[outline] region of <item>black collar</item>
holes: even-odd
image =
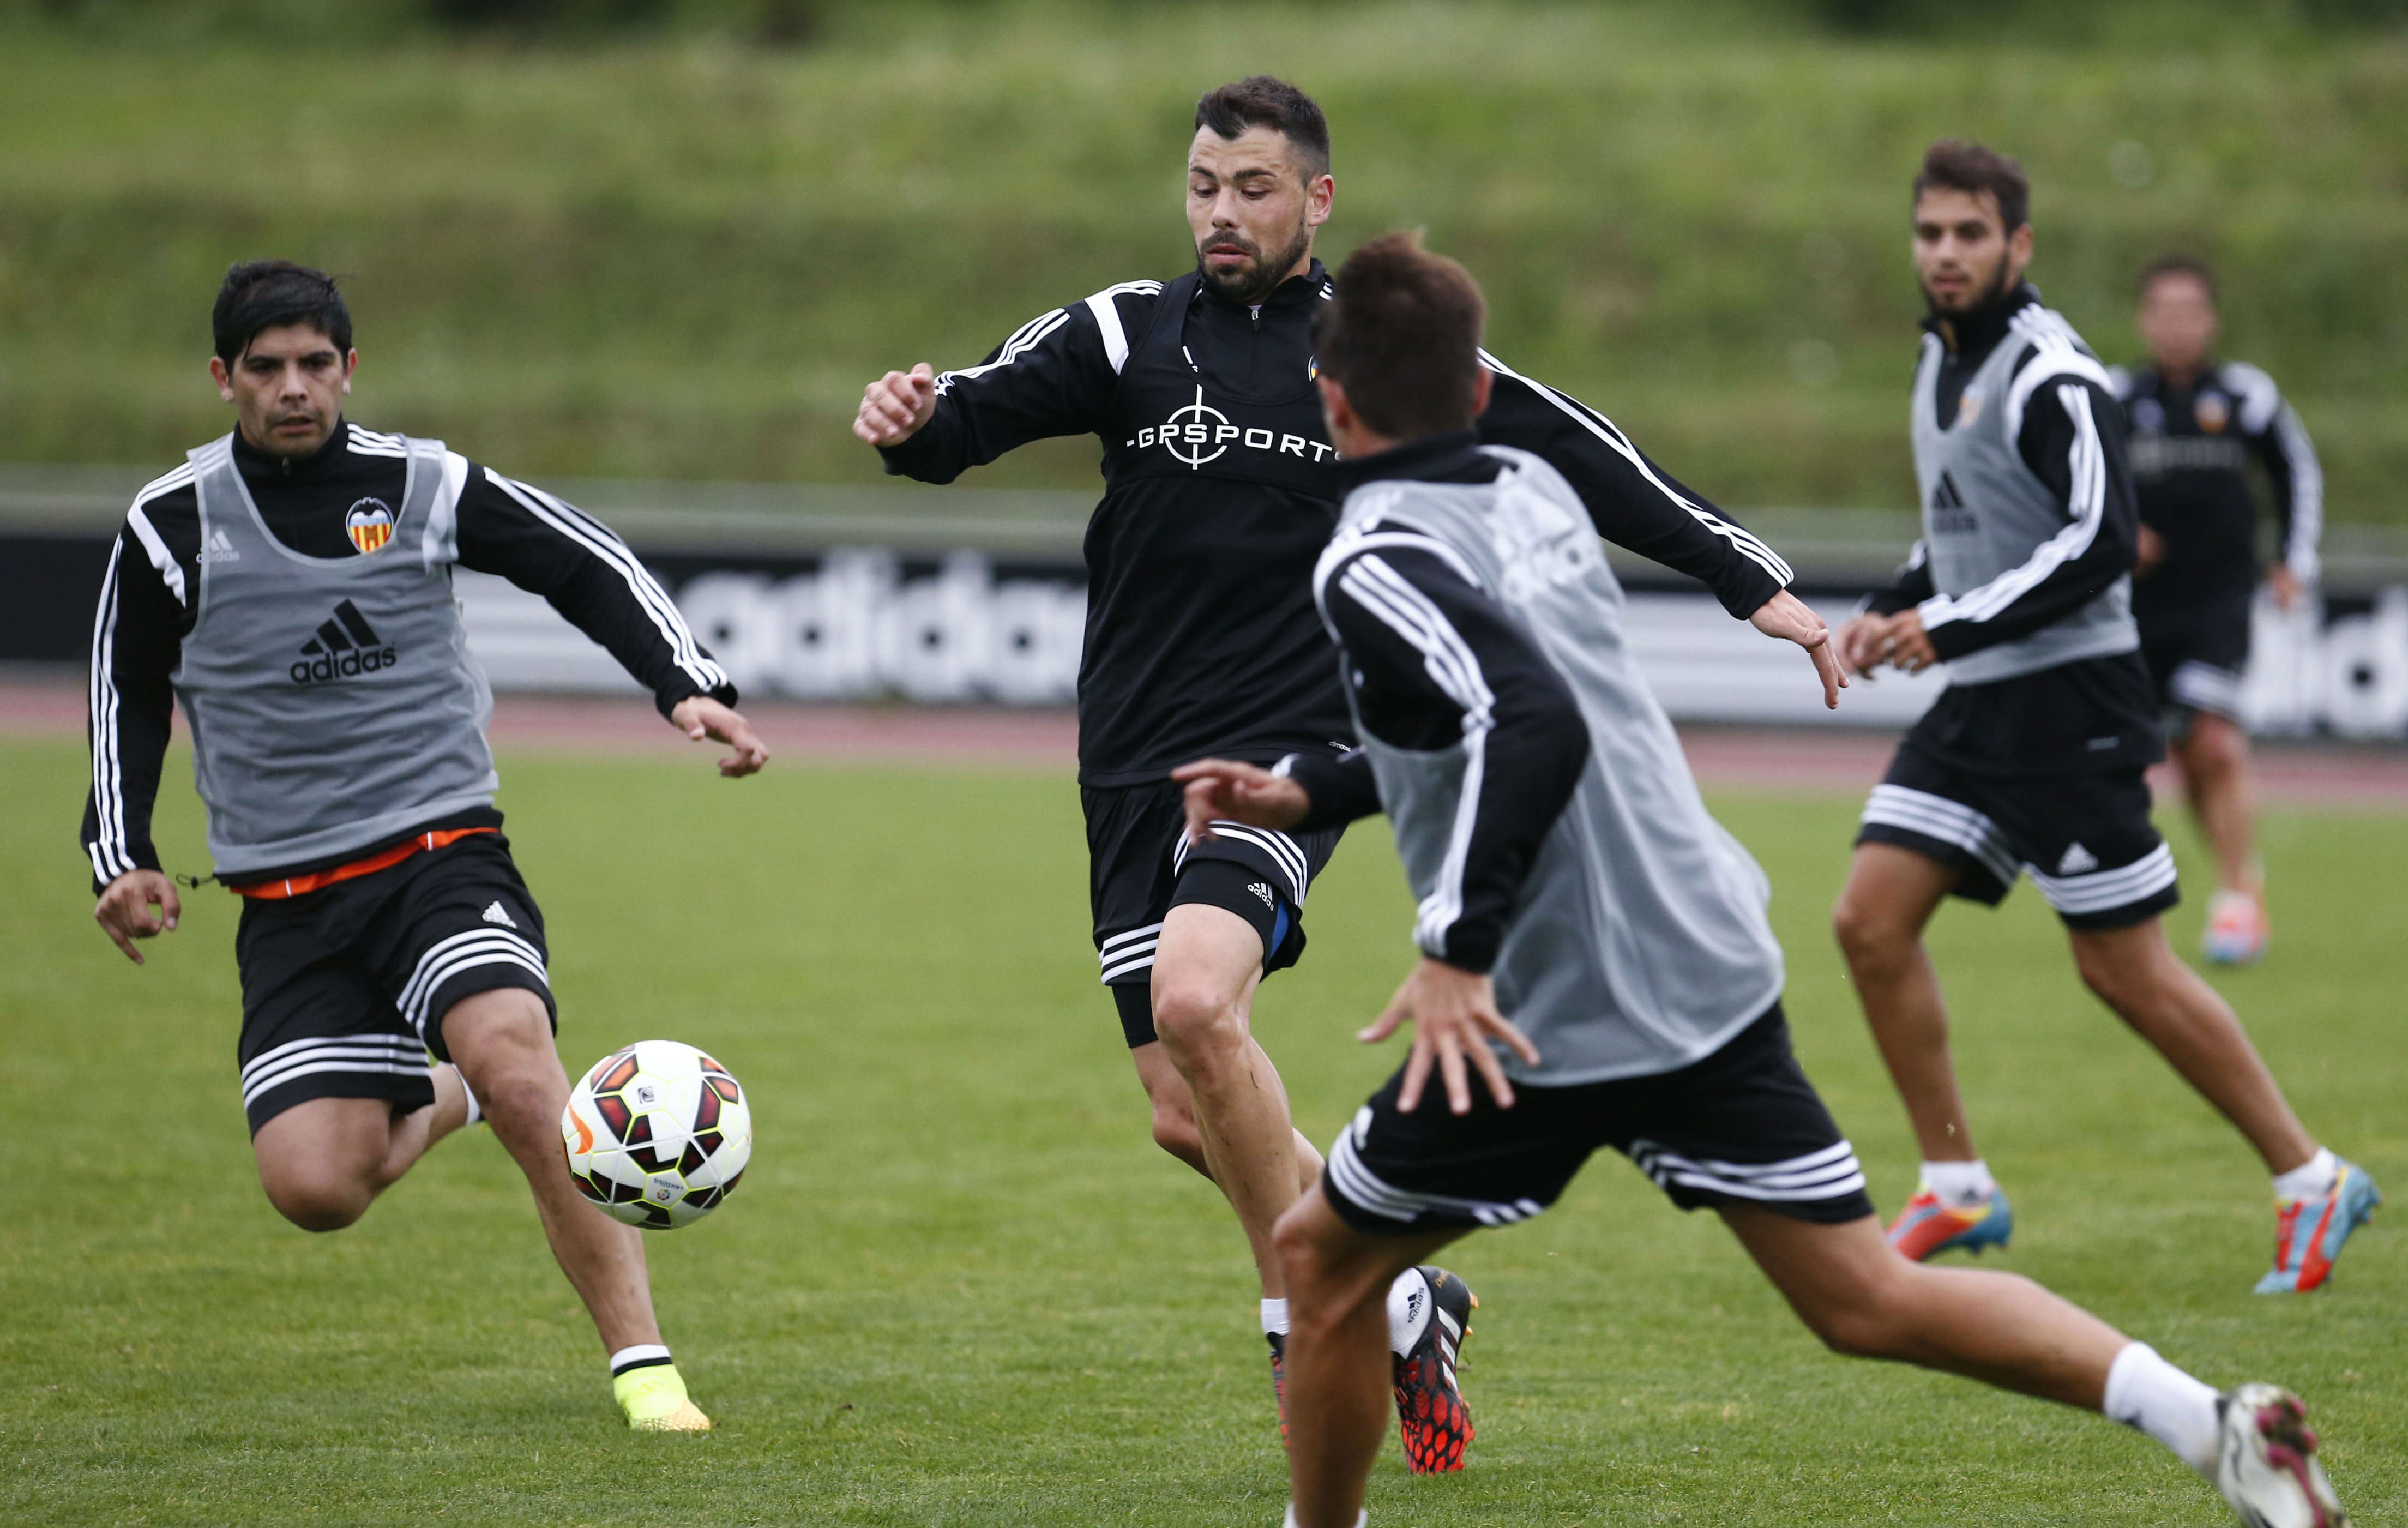
[[[1960,357],[1985,353],[2004,337],[2013,319],[2024,310],[2041,303],[2041,295],[2031,283],[2023,281],[1984,306],[1961,316],[1928,313],[1921,327],[1942,339],[1952,353]]]
[[[233,452],[238,469],[248,475],[305,479],[316,476],[341,463],[346,458],[349,428],[347,420],[339,414],[332,432],[320,448],[306,456],[287,457],[267,453],[252,445],[238,428],[234,432]]]
[[[1338,471],[1349,488],[1383,479],[1447,483],[1482,483],[1493,481],[1500,468],[1498,462],[1480,450],[1478,430],[1468,428],[1402,442],[1370,456],[1339,463]]]

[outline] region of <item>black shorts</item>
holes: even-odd
[[[1216,824],[1216,835],[1191,846],[1184,842],[1184,811],[1182,788],[1168,781],[1139,786],[1081,788],[1091,857],[1091,911],[1102,982],[1111,990],[1130,1048],[1155,1041],[1149,989],[1154,951],[1167,913],[1174,904],[1199,903],[1224,908],[1252,922],[1263,939],[1266,973],[1296,963],[1306,944],[1300,913],[1312,883],[1330,858],[1342,830],[1294,834],[1231,823]]]
[[[2251,646],[2251,607],[2247,601],[2227,602],[2183,612],[2178,619],[2151,619],[2142,622],[2143,654],[2161,704],[2172,714],[2171,728],[2179,736],[2187,727],[2190,713],[2206,712],[2240,724],[2242,685]]]
[[[236,942],[245,1012],[238,1050],[244,1106],[252,1133],[283,1109],[321,1097],[385,1099],[406,1111],[433,1102],[428,1056],[449,1060],[439,1022],[453,1003],[478,992],[516,987],[536,992],[557,1019],[548,983],[542,916],[498,834],[479,834],[410,858],[388,869],[286,900],[246,899]]]
[[[2026,872],[2069,928],[2108,930],[2138,924],[2176,905],[2179,894],[2172,854],[2153,825],[2145,771],[2138,768],[2042,775],[1989,775],[1956,768],[1909,742],[1900,743],[1883,783],[1874,787],[1863,811],[1856,842],[1895,843],[1962,872],[1952,894],[1992,906],[2003,901],[2019,874]]]
[[[1710,1056],[1669,1074],[1559,1087],[1522,1085],[1511,1109],[1499,1109],[1475,1080],[1473,1108],[1463,1117],[1452,1114],[1435,1079],[1412,1115],[1397,1112],[1401,1069],[1358,1113],[1329,1150],[1321,1189],[1335,1211],[1359,1232],[1387,1234],[1513,1223],[1536,1216],[1555,1202],[1593,1152],[1607,1146],[1625,1154],[1682,1209],[1749,1204],[1815,1223],[1843,1223],[1873,1215],[1859,1163],[1794,1057],[1779,1003]]]

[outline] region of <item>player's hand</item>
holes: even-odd
[[[1537,1065],[1541,1057],[1529,1039],[1498,1010],[1491,978],[1425,957],[1407,978],[1378,1019],[1357,1034],[1357,1039],[1369,1045],[1384,1041],[1404,1022],[1413,1023],[1414,1033],[1397,1107],[1402,1113],[1412,1113],[1418,1105],[1434,1062],[1439,1069],[1453,1114],[1466,1115],[1473,1105],[1465,1061],[1477,1069],[1500,1109],[1512,1107],[1515,1094],[1489,1041],[1500,1040],[1526,1063]]]
[[[1183,784],[1187,843],[1193,843],[1212,836],[1210,824],[1217,819],[1283,830],[1302,821],[1310,810],[1310,799],[1300,784],[1249,763],[1216,758],[1189,763],[1171,771],[1171,779]]]
[[[2288,565],[2277,564],[2269,573],[2267,582],[2279,611],[2289,612],[2296,606],[2304,591],[2304,583]]]
[[[2139,526],[2133,572],[2136,577],[2145,577],[2163,562],[2167,551],[2166,539],[2158,532],[2144,524]]]
[[[745,717],[709,696],[691,696],[679,702],[672,710],[670,720],[693,741],[713,740],[736,749],[734,755],[719,760],[719,771],[724,777],[737,778],[759,771],[769,759],[769,751],[752,731]]]
[[[180,901],[172,879],[160,871],[138,869],[121,874],[105,888],[94,909],[94,916],[105,932],[131,961],[140,966],[146,961],[132,941],[150,938],[177,928],[180,914]]]
[[[1803,601],[1785,589],[1777,593],[1750,616],[1751,625],[1769,637],[1793,641],[1808,651],[1825,692],[1827,709],[1837,709],[1839,690],[1848,685],[1848,679],[1833,650],[1830,632],[1823,619]]]
[[[867,386],[852,428],[857,437],[872,446],[892,447],[908,440],[928,423],[936,407],[936,374],[930,366],[923,362],[907,372],[891,371]]]
[[[1938,656],[1924,627],[1919,610],[1911,607],[1891,617],[1880,642],[1882,659],[1909,673],[1916,673],[1938,663]]]
[[[1839,659],[1846,670],[1861,679],[1872,680],[1873,670],[1881,661],[1880,643],[1886,635],[1891,622],[1891,616],[1868,612],[1856,614],[1844,623],[1832,639]]]

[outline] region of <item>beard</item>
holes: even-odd
[[[1928,311],[1937,318],[1957,318],[1979,312],[1998,302],[2010,288],[2012,261],[2002,254],[1991,279],[1971,290],[1964,307],[1956,310],[1943,307],[1933,296],[1928,286],[1923,287]]]
[[[1267,259],[1261,247],[1232,230],[1216,233],[1197,248],[1197,268],[1204,278],[1222,296],[1240,306],[1255,306],[1266,300],[1310,251],[1312,231],[1300,221],[1287,245]],[[1218,272],[1204,261],[1208,251],[1236,250],[1252,257],[1251,265]]]

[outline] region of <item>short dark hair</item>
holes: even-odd
[[[2136,295],[2145,296],[2151,285],[2161,277],[2176,275],[2188,277],[2198,281],[2205,291],[2212,305],[2220,302],[2219,286],[2214,272],[2204,261],[2187,254],[2171,253],[2156,257],[2142,268],[2136,286]]]
[[[1336,296],[1316,314],[1315,341],[1319,368],[1344,387],[1349,402],[1366,425],[1382,436],[1401,441],[1468,428],[1476,417],[1484,302],[1477,283],[1459,263],[1422,249],[1418,232],[1403,231],[1383,235],[1359,247],[1343,265],[1336,281]]]
[[[1918,201],[1927,189],[1937,187],[1974,194],[1988,192],[1995,197],[2004,231],[2010,234],[2028,222],[2029,183],[2018,161],[1971,140],[1945,137],[1931,144],[1913,185],[1913,200]]]
[[[1272,76],[1257,75],[1219,86],[1202,95],[1197,106],[1195,126],[1199,130],[1208,126],[1221,137],[1234,140],[1253,126],[1267,126],[1281,132],[1300,153],[1307,180],[1329,172],[1330,138],[1326,117],[1315,100],[1291,84]]]
[[[307,323],[326,335],[338,351],[348,353],[352,347],[352,321],[333,276],[286,260],[259,260],[235,264],[228,269],[212,310],[212,334],[215,354],[230,368],[261,331],[282,325]]]

